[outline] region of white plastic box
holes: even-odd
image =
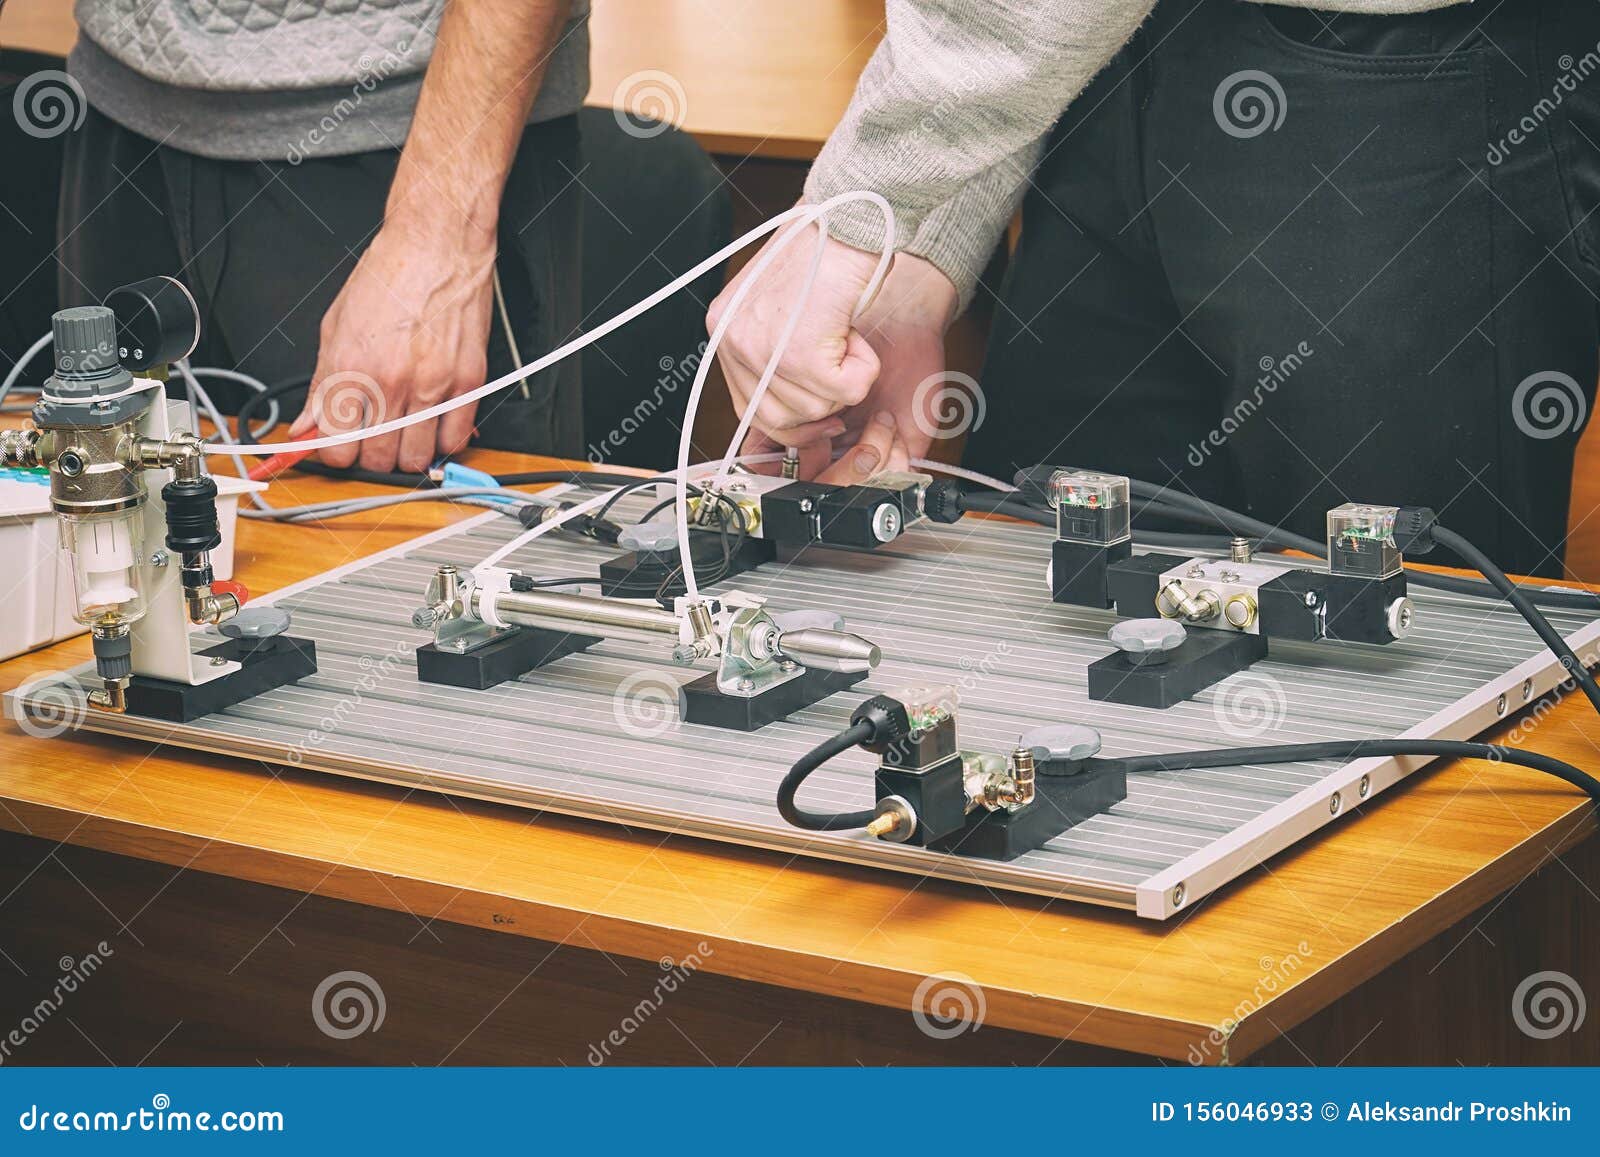
[[[48,476],[44,469],[0,467],[0,560],[4,560],[0,593],[0,661],[76,635],[86,629],[72,618],[74,599],[70,563],[60,548],[56,518],[50,510]],[[216,475],[221,546],[210,554],[216,578],[232,578],[239,495],[247,492],[266,489],[266,485],[227,475]]]

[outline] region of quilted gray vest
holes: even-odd
[[[262,160],[345,154],[386,147],[404,139],[446,0],[75,0],[75,15],[82,34],[68,66],[98,110],[127,127],[178,148],[224,159]],[[530,122],[576,112],[588,88],[587,0],[574,0],[572,17],[548,63]]]

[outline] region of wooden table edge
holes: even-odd
[[[1395,922],[1342,953],[1315,975],[1320,986],[1348,993],[1502,895],[1512,891],[1550,859],[1574,847],[1600,829],[1600,817],[1587,799],[1576,801],[1573,808],[1529,834],[1528,838]],[[1218,1025],[1224,1064],[1242,1061],[1332,1003],[1307,984],[1296,983],[1239,1019],[1230,1032]]]
[[[649,922],[548,902],[477,891],[431,879],[304,856],[268,847],[13,798],[0,811],[0,830],[213,875],[551,943],[593,948],[638,960],[679,959],[709,943],[700,968],[733,978],[910,1011],[922,972],[835,958],[768,942],[724,938],[715,933],[670,924]],[[1064,1000],[1042,1000],[1034,993],[984,984],[984,1023],[1061,1040],[1176,1060],[1187,1059],[1191,1046],[1212,1032],[1212,1026],[1115,1007]],[[382,878],[382,886],[361,883],[364,878]]]

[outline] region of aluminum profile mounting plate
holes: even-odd
[[[1272,642],[1268,658],[1179,706],[1162,712],[1089,701],[1085,666],[1108,652],[1113,614],[1052,604],[1044,580],[1052,534],[1039,527],[979,520],[916,528],[874,554],[812,549],[734,579],[730,586],[768,598],[772,609],[827,608],[882,647],[885,662],[859,687],[750,735],[679,723],[675,687],[705,671],[672,664],[668,647],[608,641],[487,691],[419,684],[411,651],[430,639],[409,621],[437,564],[474,565],[518,531],[510,519],[492,512],[282,590],[266,599],[293,612],[295,633],[315,639],[321,668],[315,676],[186,725],[85,711],[82,726],[102,732],[613,822],[1014,891],[1120,907],[1163,920],[1380,793],[1429,761],[1419,758],[1236,767],[1133,777],[1126,801],[1011,862],[999,863],[882,842],[859,833],[808,834],[785,825],[773,804],[776,785],[797,756],[842,727],[861,698],[916,683],[954,683],[961,699],[961,746],[1004,753],[1026,728],[1049,722],[1080,721],[1101,730],[1106,755],[1366,737],[1469,738],[1558,686],[1564,673],[1515,612],[1497,601],[1412,588],[1417,624],[1408,639],[1388,646]],[[809,808],[850,811],[870,803],[872,756],[856,750],[819,769],[804,789]],[[548,535],[515,553],[507,564],[536,576],[588,575],[617,549]],[[60,709],[62,694],[82,695],[88,666],[19,688],[8,697],[8,712]],[[1580,651],[1600,637],[1600,616],[1561,610],[1550,617]],[[635,495],[617,508],[622,517],[637,517],[648,501]],[[199,632],[196,649],[216,639]]]

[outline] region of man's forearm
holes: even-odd
[[[920,246],[945,255],[960,253],[969,266],[979,233],[991,239],[1002,229],[1038,144],[1064,109],[1111,58],[1154,7],[1154,0],[887,0],[888,33],[864,72],[848,112],[825,146],[807,182],[807,200],[818,201],[849,189],[877,190],[897,209],[896,247]],[[830,217],[830,232],[849,244],[874,250],[880,245],[881,223],[875,208],[853,203]],[[940,228],[974,230],[973,239],[948,239],[936,246],[922,230],[924,220],[941,206],[960,198],[965,185],[982,180],[985,195],[966,197],[965,209],[1003,215],[999,221],[948,213]],[[959,285],[977,273],[945,269]]]
[[[442,239],[492,240],[499,215],[500,198],[546,64],[564,31],[569,0],[452,0],[445,9],[408,138],[398,166],[386,208],[386,219],[439,232]]]

